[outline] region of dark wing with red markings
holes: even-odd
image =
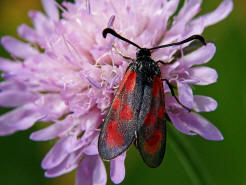
[[[98,148],[100,156],[104,159],[108,160],[112,159],[116,157],[125,151],[130,145],[134,139],[137,127],[137,122],[139,111],[141,106],[141,102],[143,94],[143,83],[138,77],[136,71],[135,73],[131,65],[126,72],[124,77],[118,90],[114,98],[111,106],[106,116],[102,126],[98,142]]]
[[[160,165],[163,159],[165,151],[166,137],[165,109],[164,104],[164,97],[163,84],[161,78],[157,76],[155,76],[151,87],[150,85],[144,84],[144,92],[141,106],[137,125],[138,127],[136,145],[145,163],[150,167],[156,167]]]

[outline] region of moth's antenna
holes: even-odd
[[[206,42],[204,38],[200,35],[194,35],[182,41],[174,43],[163,45],[151,48],[148,50],[152,50],[161,48],[173,46],[178,45],[180,45],[193,40],[197,40],[196,39],[200,41],[202,44],[206,45]]]
[[[140,49],[143,49],[141,47],[129,40],[123,37],[114,31],[113,29],[109,28],[105,28],[102,33],[104,38],[106,38],[106,37],[108,33],[124,41],[125,41],[130,44]]]

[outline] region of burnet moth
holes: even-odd
[[[203,44],[206,44],[204,38],[199,35],[194,35],[180,42],[163,45],[152,48],[142,48],[131,41],[121,36],[112,29],[107,27],[103,32],[103,36],[105,39],[108,33],[138,48],[136,55],[136,59],[131,62],[126,70],[125,74],[119,87],[114,97],[110,107],[103,122],[98,141],[98,148],[101,158],[105,160],[110,160],[115,158],[128,149],[132,142],[134,142],[136,147],[140,153],[144,162],[150,167],[158,167],[161,163],[164,157],[166,141],[166,123],[163,81],[158,63],[164,63],[161,61],[155,62],[151,57],[151,51],[157,49],[182,44],[197,39]],[[174,94],[172,87],[166,79],[172,94],[179,103],[180,103]]]

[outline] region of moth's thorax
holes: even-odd
[[[131,64],[130,66],[131,70],[132,70],[138,73],[138,76],[141,77],[142,80],[149,83],[152,83],[153,81],[154,76],[161,76],[160,68],[159,67],[155,61],[151,58],[151,55],[148,49],[142,48],[144,49],[140,49],[137,53],[137,57],[136,61]]]
[[[137,60],[139,58],[146,57],[150,57],[151,55],[150,50],[146,48],[141,48],[141,49],[137,51],[136,56]]]

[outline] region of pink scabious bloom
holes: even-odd
[[[102,36],[102,30],[106,27],[113,27],[118,33],[144,47],[152,47],[182,40],[194,34],[201,34],[205,28],[222,20],[231,12],[233,5],[232,0],[224,0],[215,11],[198,17],[194,17],[199,13],[202,0],[186,0],[183,6],[170,23],[171,18],[176,11],[180,0],[144,0],[140,1],[132,0],[77,0],[73,3],[64,2],[61,6],[53,0],[42,0],[46,14],[36,11],[30,11],[29,15],[33,23],[34,29],[24,24],[18,27],[18,34],[25,42],[20,41],[8,36],[2,38],[1,42],[3,46],[11,55],[13,59],[0,58],[0,68],[3,72],[2,77],[6,80],[0,83],[0,107],[17,107],[0,117],[0,135],[8,135],[20,130],[28,129],[35,123],[39,121],[53,123],[43,129],[32,133],[30,139],[37,141],[45,141],[57,138],[59,139],[42,161],[42,167],[45,171],[45,177],[56,177],[77,169],[76,180],[76,185],[106,184],[107,178],[106,172],[103,162],[98,154],[97,142],[101,124],[110,105],[115,91],[119,84],[129,63],[116,52],[115,47],[125,55],[135,58],[136,48],[110,36],[106,40]],[[215,52],[215,44],[209,43],[190,53],[185,53],[173,63],[160,66],[163,77],[176,85],[180,102],[195,111],[189,113],[171,96],[167,85],[165,84],[166,111],[171,121],[178,130],[186,134],[193,135],[198,134],[208,140],[222,140],[223,137],[217,128],[204,118],[195,112],[206,112],[216,110],[217,102],[210,97],[193,95],[191,85],[206,85],[216,82],[217,74],[215,70],[204,66],[197,66],[207,62],[212,58]],[[119,183],[124,179],[125,173],[124,160],[126,155],[125,153],[110,162],[110,173],[111,179],[115,184]],[[181,46],[156,50],[152,53],[153,59],[168,62],[176,51],[182,51]],[[59,15],[58,6],[62,11],[62,16]],[[184,44],[182,48],[188,45]]]

